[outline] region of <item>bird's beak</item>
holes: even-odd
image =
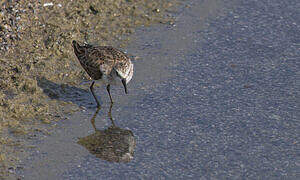
[[[127,90],[126,79],[122,79],[122,83],[124,87],[126,95],[128,93]]]

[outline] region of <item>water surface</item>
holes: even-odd
[[[63,123],[56,133],[40,144],[35,156],[28,160],[32,162],[21,174],[27,179],[148,179],[156,177],[163,179],[179,179],[190,178],[194,179],[227,178],[233,179],[256,178],[281,178],[296,179],[299,153],[295,150],[300,147],[298,135],[299,130],[298,95],[299,90],[296,81],[299,64],[296,60],[299,55],[296,46],[298,41],[293,32],[297,32],[295,14],[296,6],[286,6],[283,2],[274,0],[273,3],[264,0],[259,2],[239,1],[232,3],[225,1],[191,1],[189,7],[177,14],[177,23],[173,26],[157,26],[138,30],[134,42],[127,48],[129,52],[140,57],[135,63],[135,75],[128,87],[130,95],[124,95],[122,87],[114,87],[111,92],[116,103],[112,106],[112,117],[119,128],[131,131],[135,140],[133,159],[126,163],[113,162],[90,153],[85,147],[77,143],[79,139],[96,133],[90,121],[96,110],[93,98],[89,92],[82,93],[77,103],[82,106],[82,110]],[[104,132],[111,124],[109,114],[109,99],[104,87],[99,87],[96,92],[104,104],[95,119],[95,126]],[[124,142],[132,141],[131,136],[127,134]]]

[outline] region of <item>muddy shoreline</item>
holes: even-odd
[[[43,1],[0,1],[1,6],[0,13],[0,107],[0,177],[6,177],[11,176],[20,158],[26,155],[26,148],[33,148],[25,145],[29,138],[37,138],[41,135],[47,135],[52,123],[63,119],[69,114],[80,109],[77,105],[59,98],[61,93],[65,93],[68,85],[80,87],[80,82],[90,79],[76,60],[70,43],[73,39],[94,44],[105,45],[112,45],[119,48],[124,48],[129,41],[129,35],[138,27],[159,23],[172,24],[174,20],[171,13],[180,3],[179,1],[165,0],[154,1],[146,0],[141,1],[129,0],[108,0],[99,2],[77,1],[57,1]],[[60,89],[53,89],[48,82],[60,84]],[[82,86],[83,90],[89,87]]]

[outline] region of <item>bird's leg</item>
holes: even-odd
[[[109,95],[111,102],[112,105],[113,103],[113,102],[110,91],[110,84],[108,84],[107,87],[107,91]]]
[[[90,87],[90,89],[95,100],[97,104],[98,109],[100,107],[100,103],[99,103],[98,99],[97,99],[93,89],[93,84],[94,86],[95,81],[93,81]]]
[[[126,79],[122,79],[122,83],[124,87],[126,95],[128,93],[127,90]]]

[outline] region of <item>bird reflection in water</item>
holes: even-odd
[[[89,152],[97,157],[110,162],[125,162],[123,163],[129,162],[133,159],[134,151],[135,145],[136,147],[136,142],[132,131],[120,128],[116,126],[112,117],[111,113],[112,107],[112,103],[109,110],[108,115],[112,123],[111,126],[104,130],[98,130],[95,125],[95,119],[101,108],[98,108],[91,120],[91,123],[95,131],[94,133],[88,136],[80,138],[77,143],[81,145],[86,148]]]

